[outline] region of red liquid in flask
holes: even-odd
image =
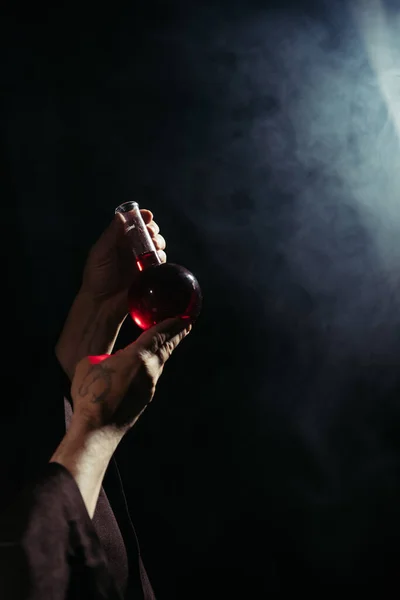
[[[193,321],[197,318],[201,310],[202,298],[201,290],[198,282],[192,273],[182,266],[171,263],[159,263],[153,252],[147,252],[137,258],[137,265],[140,272],[128,294],[130,316],[141,329],[146,329],[167,318],[180,316],[189,318]]]

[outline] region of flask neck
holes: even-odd
[[[140,210],[138,203],[134,202],[127,202],[118,206],[114,212],[120,214],[124,223],[125,233],[127,237],[139,271],[142,271],[151,266],[161,265],[161,261],[142,216]]]
[[[149,252],[136,257],[136,264],[139,271],[143,271],[149,267],[154,266],[161,264],[161,261],[156,251],[152,252]]]

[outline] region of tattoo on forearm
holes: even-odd
[[[78,392],[81,397],[91,394],[93,403],[101,403],[105,401],[111,389],[112,383],[112,374],[115,373],[115,369],[101,363],[90,366],[87,379],[79,388]],[[96,382],[98,382],[98,386],[101,392],[94,393],[90,388]]]

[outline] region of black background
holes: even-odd
[[[357,201],[379,185],[396,199],[393,176],[399,159],[394,130],[385,131],[386,167],[371,175],[377,131],[386,123],[387,113],[349,4],[345,2],[220,2],[165,2],[111,3],[106,10],[69,4],[27,9],[15,5],[3,9],[2,41],[4,45],[2,146],[4,303],[4,379],[18,391],[27,389],[44,353],[52,348],[79,284],[86,253],[112,217],[115,206],[132,198],[153,211],[167,242],[168,257],[195,272],[204,292],[204,310],[193,332],[172,358],[158,386],[157,398],[119,450],[121,469],[147,569],[159,600],[186,598],[273,597],[294,587],[300,591],[385,590],[398,564],[399,504],[398,380],[399,328],[396,260],[386,264],[379,258],[375,236],[378,226]],[[122,347],[140,333],[127,319],[117,344]],[[361,178],[357,187],[339,157],[344,155]],[[332,75],[334,100],[324,79],[325,70]],[[396,4],[385,3],[389,15],[397,16]],[[332,137],[341,126],[346,133],[342,140]],[[396,220],[390,233],[396,241]],[[4,407],[12,413],[13,400]]]

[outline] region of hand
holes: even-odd
[[[127,298],[127,292],[134,281],[137,270],[133,255],[124,235],[124,226],[121,216],[117,213],[109,226],[102,234],[90,251],[85,265],[81,290],[92,296],[95,301],[111,300],[122,307],[122,312],[128,313]],[[165,240],[159,233],[159,227],[153,219],[153,215],[150,210],[142,209],[141,213],[160,257],[162,262],[166,262],[166,255],[164,251],[166,244]]]
[[[100,357],[87,357],[78,362],[73,379],[71,392],[74,409],[74,419],[91,431],[102,431],[122,436],[137,420],[154,396],[156,385],[166,362],[180,342],[190,331],[192,326],[187,319],[175,318],[165,320],[141,334],[137,340],[113,355]]]
[[[71,379],[77,364],[81,358],[91,354],[111,353],[120,328],[129,310],[127,297],[127,293],[138,272],[131,250],[128,246],[121,217],[118,213],[112,222],[91,249],[85,265],[81,288],[74,301],[56,345],[55,350],[59,363]],[[165,240],[159,233],[159,227],[153,220],[153,214],[146,209],[141,212],[162,262],[166,262]]]

